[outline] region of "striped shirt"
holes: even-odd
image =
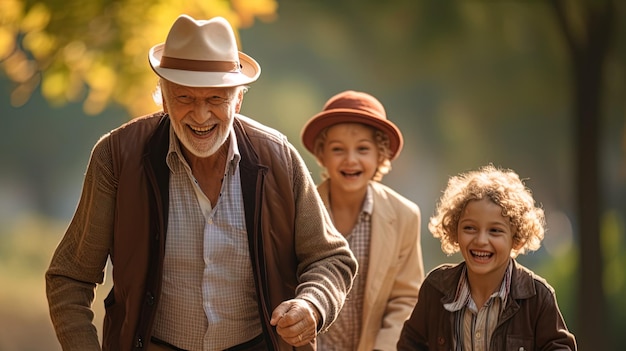
[[[511,259],[506,270],[499,290],[493,293],[485,303],[483,307],[479,310],[472,298],[467,277],[467,268],[464,267],[457,289],[455,300],[449,304],[444,304],[444,308],[454,314],[454,325],[453,329],[454,333],[455,347],[455,351],[489,351],[491,337],[497,325],[501,311],[505,305],[510,289],[513,264]]]
[[[244,342],[262,333],[253,278],[250,264],[239,171],[240,155],[237,146],[235,133],[231,131],[229,140],[230,146],[221,192],[217,203],[212,204],[201,190],[181,152],[180,145],[171,127],[170,130],[170,145],[166,161],[170,170],[169,215],[163,272],[162,292],[154,327],[154,336],[180,348],[188,350],[222,350]]]
[[[347,296],[345,303],[337,319],[326,333],[318,335],[317,340],[317,350],[322,351],[349,351],[357,349],[360,337],[362,314],[362,309],[365,292],[365,285],[368,267],[371,230],[371,216],[373,208],[373,195],[370,186],[368,187],[361,212],[355,225],[351,232],[346,236],[349,246],[356,258],[359,264],[358,271],[351,290]]]

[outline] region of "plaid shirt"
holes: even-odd
[[[170,135],[170,149],[166,160],[171,172],[168,235],[164,265],[162,293],[154,329],[154,336],[180,348],[190,350],[222,350],[254,338],[262,332],[256,299],[256,295],[250,263],[238,163],[240,157],[237,146],[235,133],[231,132],[228,160],[219,199],[216,204],[212,204],[201,190],[181,152],[178,141],[171,128]]]
[[[482,308],[478,309],[471,296],[469,284],[467,277],[467,269],[465,266],[461,276],[458,286],[455,300],[451,303],[443,305],[445,309],[454,313],[454,329],[455,349],[458,351],[488,351],[492,334],[496,327],[502,309],[505,305],[511,284],[511,274],[513,266],[512,259],[509,263],[499,290],[493,293]]]
[[[362,309],[365,292],[365,288],[369,259],[369,253],[371,230],[371,215],[373,207],[373,198],[372,191],[368,185],[365,199],[359,216],[356,224],[350,233],[346,237],[350,247],[354,254],[359,264],[358,272],[354,281],[352,289],[348,295],[345,303],[337,319],[326,333],[318,335],[317,340],[317,349],[320,351],[345,351],[356,350],[359,344],[362,315]]]

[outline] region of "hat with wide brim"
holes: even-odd
[[[192,87],[230,87],[248,84],[257,80],[260,74],[260,66],[254,59],[238,50],[236,39],[231,25],[223,17],[217,17],[207,20],[196,20],[187,15],[180,15],[173,24],[165,41],[152,47],[149,52],[149,61],[152,68],[158,76],[180,85]]]
[[[301,136],[303,144],[310,153],[315,154],[314,146],[316,137],[326,128],[341,123],[361,123],[375,128],[383,132],[389,137],[390,159],[393,160],[399,155],[403,145],[403,137],[398,127],[393,123],[387,119],[385,110],[382,104],[376,98],[366,93],[349,90],[340,93],[330,98],[324,106],[323,111],[313,116],[305,125],[302,130]]]

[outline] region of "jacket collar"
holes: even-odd
[[[464,267],[466,266],[465,261],[455,265],[447,264],[443,264],[433,270],[431,282],[434,287],[443,294],[442,303],[450,303],[454,301],[457,287]],[[513,260],[513,269],[511,279],[511,284],[510,297],[514,300],[527,299],[537,294],[534,283],[535,275],[528,269],[518,264],[516,260]]]

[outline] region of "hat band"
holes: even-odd
[[[217,72],[239,72],[241,67],[238,62],[228,61],[209,61],[201,60],[183,59],[165,56],[161,57],[160,67],[163,68],[176,69],[192,71]]]

